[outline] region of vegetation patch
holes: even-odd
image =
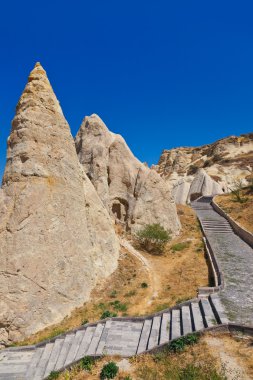
[[[176,244],[172,245],[171,249],[172,249],[173,252],[176,252],[181,251],[185,249],[190,247],[190,241],[186,241],[184,242],[180,242]]]
[[[60,374],[60,372],[56,371],[52,371],[48,377],[47,376],[47,380],[54,380],[59,378]]]
[[[236,200],[236,196],[233,194],[228,194],[220,195],[215,197],[215,202],[233,219],[244,228],[253,234],[253,190],[251,190],[251,183],[249,186],[245,187],[239,192],[239,196],[243,201]]]
[[[171,241],[171,231],[167,231],[159,224],[148,224],[141,230],[137,232],[136,236],[139,243],[141,247],[143,247],[147,252],[151,252],[157,254],[161,254],[164,250],[166,244],[170,239]]]
[[[116,364],[115,362],[110,362],[106,364],[105,364],[102,369],[100,375],[100,379],[103,380],[107,379],[111,379],[115,378],[119,370],[119,368]]]
[[[169,351],[174,352],[180,352],[184,350],[187,345],[192,345],[198,343],[199,339],[199,335],[196,333],[194,334],[190,334],[186,336],[181,337],[173,341],[169,344]]]
[[[118,300],[114,300],[116,301],[110,302],[110,304],[113,308],[115,310],[124,312],[127,311],[127,305],[123,303],[122,303]]]
[[[117,313],[109,311],[110,310],[105,310],[101,315],[100,319],[104,319],[113,317],[117,317]]]
[[[91,371],[94,365],[95,361],[96,360],[92,358],[87,356],[87,357],[82,358],[79,364],[79,368],[83,370],[85,370],[89,372]]]

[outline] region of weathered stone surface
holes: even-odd
[[[182,178],[173,188],[172,193],[174,196],[176,203],[180,204],[184,204],[196,199],[201,196],[212,196],[223,193],[221,185],[215,181],[206,173],[204,169],[199,169],[193,179],[188,177]]]
[[[138,160],[132,153],[122,137],[109,131],[103,122],[98,116],[93,114],[89,117],[85,117],[75,140],[77,153],[81,164],[82,164],[86,173],[91,180],[100,197],[110,213],[118,223],[120,223],[133,232],[139,230],[143,225],[151,223],[159,223],[175,234],[179,231],[180,226],[176,211],[176,208],[169,189],[165,182],[156,171],[149,168]]]
[[[99,278],[107,276],[117,267],[118,243],[110,217],[79,163],[76,152],[74,142],[58,101],[43,69],[40,64],[36,64],[17,106],[8,143],[7,162],[0,194],[0,306],[1,341],[17,340],[59,321],[76,307],[82,305],[89,297],[90,292]]]
[[[172,190],[176,203],[186,203],[190,198],[190,189],[192,182],[199,183],[199,177],[198,170],[201,169],[201,175],[205,172],[205,186],[206,190],[213,188],[213,194],[227,192],[234,186],[235,182],[240,180],[247,185],[247,179],[253,177],[253,134],[249,133],[238,137],[234,136],[222,139],[212,144],[206,145],[199,147],[187,147],[164,150],[158,164],[155,168],[165,179]],[[205,192],[202,195],[212,195]]]

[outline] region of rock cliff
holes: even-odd
[[[17,106],[8,143],[7,160],[0,197],[0,324],[0,345],[19,340],[53,323],[59,322],[76,307],[81,306],[89,297],[90,292],[100,278],[106,277],[116,269],[119,246],[110,217],[89,180],[83,171],[76,154],[74,142],[58,101],[47,78],[46,73],[40,64],[36,65],[29,77],[28,82]]]
[[[122,137],[109,131],[101,119],[96,114],[89,117],[85,117],[75,140],[77,153],[81,164],[97,191],[101,199],[115,221],[134,233],[146,224],[159,223],[174,234],[178,233],[180,226],[179,220],[177,216],[176,207],[168,187],[165,182],[157,172],[149,168],[138,160],[132,153]]]
[[[171,189],[177,203],[185,203],[190,201],[191,197],[195,192],[192,186],[192,181],[195,188],[197,183],[198,188],[202,187],[200,194],[207,195],[219,194],[223,192],[228,192],[231,187],[233,187],[236,181],[241,180],[246,184],[248,178],[252,177],[253,171],[253,134],[249,133],[238,137],[234,136],[222,139],[212,144],[196,147],[177,148],[169,150],[164,150],[158,164],[155,168],[167,182]]]

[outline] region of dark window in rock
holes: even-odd
[[[114,215],[115,215],[118,220],[121,220],[121,207],[120,203],[114,203],[112,206],[112,211]]]

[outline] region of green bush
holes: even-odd
[[[142,283],[141,284],[141,288],[147,288],[148,286],[149,285],[145,282],[144,282]]]
[[[122,303],[118,300],[114,300],[116,301],[110,302],[111,307],[112,305],[114,309],[115,310],[124,312],[127,311],[127,305]]]
[[[195,333],[196,334],[190,334],[186,336],[182,337],[179,338],[173,341],[169,344],[169,351],[176,352],[180,352],[184,350],[185,348],[185,346],[190,345],[196,344],[199,340],[199,335]]]
[[[54,380],[59,378],[60,374],[60,372],[56,371],[52,371],[48,377],[46,378],[49,380]]]
[[[244,203],[248,201],[248,198],[243,197],[242,192],[243,188],[244,188],[242,180],[235,180],[232,187],[233,188],[229,188],[234,198],[234,202]]]
[[[171,238],[171,231],[167,231],[159,224],[148,224],[141,230],[137,232],[136,236],[140,244],[143,248],[149,252],[154,252],[158,254],[162,253],[166,244]]]
[[[105,310],[102,314],[100,318],[101,319],[103,319],[111,317],[117,317],[117,313],[111,312],[109,310]]]
[[[106,364],[105,364],[102,369],[100,375],[100,379],[103,380],[107,379],[111,379],[115,378],[119,370],[119,369],[115,362],[110,362]]]
[[[95,360],[93,358],[89,357],[86,357],[82,358],[79,365],[82,370],[91,371],[93,366],[95,362]]]
[[[180,251],[181,251],[189,247],[190,246],[190,242],[182,242],[180,243],[174,244],[171,248],[173,252]]]
[[[89,322],[88,319],[84,319],[81,324],[84,325],[88,323]]]

